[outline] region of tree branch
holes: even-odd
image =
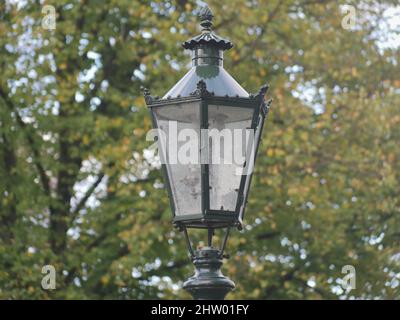
[[[259,42],[262,38],[266,31],[269,24],[274,18],[278,12],[280,8],[283,3],[283,1],[279,1],[279,2],[274,8],[268,15],[268,19],[261,30],[260,34],[248,45],[247,44],[248,51],[246,54],[240,55],[242,56],[240,59],[236,60],[231,64],[234,66],[240,64],[244,59],[248,57],[253,50],[258,46]]]
[[[12,229],[17,219],[17,211],[16,207],[17,201],[17,196],[15,191],[14,184],[17,178],[17,170],[16,166],[17,162],[15,151],[13,147],[12,143],[5,133],[2,133],[3,146],[2,150],[3,162],[6,176],[4,179],[4,186],[7,191],[7,195],[4,196],[8,198],[8,201],[4,202],[3,205],[0,202],[0,208],[4,207],[4,217],[1,213],[0,218],[2,223],[5,227],[1,235],[0,235],[6,243],[11,243],[14,237],[14,234]]]
[[[31,132],[26,132],[29,128],[20,116],[13,103],[6,92],[5,92],[0,85],[0,95],[8,108],[9,108],[10,112],[14,112],[16,117],[17,122],[21,129],[22,129],[29,146],[33,155],[33,162],[39,174],[41,184],[46,194],[50,196],[50,188],[49,179],[42,164],[40,160],[40,153],[36,146]]]
[[[256,239],[258,240],[262,240],[269,239],[273,238],[281,234],[280,232],[267,232],[263,233],[256,235]]]
[[[97,187],[101,182],[104,176],[104,174],[103,172],[99,174],[99,175],[95,181],[86,192],[82,199],[79,201],[75,208],[71,213],[71,223],[72,223],[78,214],[79,212],[84,206],[89,197],[91,196]]]

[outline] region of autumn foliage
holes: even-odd
[[[179,44],[197,33],[196,2],[184,0],[169,1],[95,0],[55,1],[56,30],[45,30],[42,26],[42,6],[29,0],[22,4],[6,0],[0,6],[0,298],[90,299],[189,298],[179,287],[193,271],[182,235],[170,225],[171,213],[161,173],[147,152],[146,132],[151,128],[151,121],[140,90],[141,86],[149,87],[154,94],[162,95],[186,72],[190,58]],[[231,40],[236,46],[225,54],[225,67],[249,92],[256,92],[261,85],[268,81],[273,104],[265,128],[249,199],[244,230],[232,232],[227,249],[231,256],[223,270],[238,286],[228,298],[277,299],[400,298],[400,112],[399,47],[392,44],[390,37],[399,33],[389,22],[388,10],[395,8],[397,1],[329,1],[287,0],[223,1],[209,0],[215,16],[215,31]],[[42,267],[49,264],[57,269],[57,290],[41,289]],[[356,289],[346,293],[341,286],[344,265],[353,265],[356,271]],[[342,28],[343,4],[355,5],[357,15],[356,24],[351,30]]]

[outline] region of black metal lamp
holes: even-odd
[[[144,89],[145,100],[151,112],[154,127],[163,132],[165,139],[159,139],[159,147],[162,154],[163,169],[170,199],[174,225],[184,233],[196,271],[195,275],[184,283],[184,288],[192,294],[195,299],[224,299],[225,295],[236,286],[231,280],[223,276],[220,269],[229,232],[232,227],[241,228],[251,180],[251,174],[261,135],[265,118],[268,112],[271,101],[265,102],[264,97],[268,88],[264,86],[254,95],[246,92],[223,68],[223,52],[233,47],[231,42],[218,36],[211,30],[213,14],[208,7],[203,7],[200,12],[202,30],[201,34],[183,43],[183,47],[192,51],[192,68],[178,83],[161,98],[151,96],[149,90]],[[188,228],[202,228],[208,230],[208,246],[194,251],[188,235]],[[197,146],[195,157],[197,161],[181,161],[176,154],[187,144],[186,140],[179,138],[180,134],[192,137],[192,146]],[[214,247],[212,241],[214,229],[226,228],[225,236],[219,248]],[[221,157],[221,144],[217,149],[215,143],[216,139],[212,132],[217,132],[225,153]],[[242,159],[242,161],[225,161],[229,153],[231,159]],[[239,137],[240,142],[234,141],[233,137]],[[179,136],[171,143],[173,135]]]

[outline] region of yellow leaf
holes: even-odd
[[[88,135],[84,134],[86,135],[83,135],[82,142],[84,145],[88,145],[90,140]]]

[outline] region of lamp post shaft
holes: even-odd
[[[184,283],[183,288],[191,294],[195,300],[224,300],[225,296],[232,290],[234,289],[235,285],[233,281],[223,275],[220,269],[223,263],[220,250],[212,247],[207,247],[196,251],[193,260],[195,267],[195,274]]]

